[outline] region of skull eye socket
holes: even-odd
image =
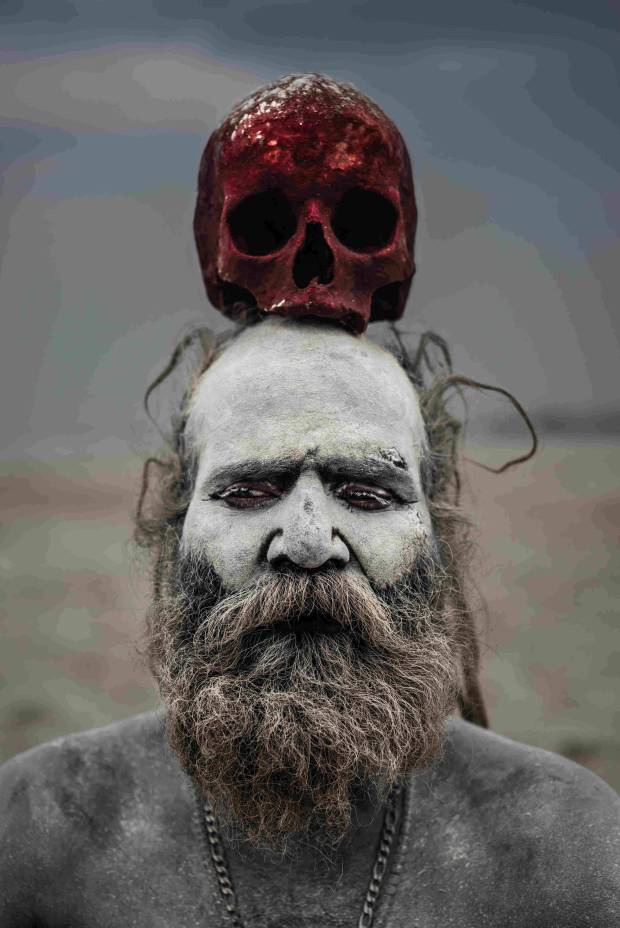
[[[267,255],[280,249],[294,234],[297,223],[292,207],[285,195],[278,189],[270,189],[248,196],[231,210],[227,218],[230,231],[233,241],[238,250],[248,255],[256,256]]]
[[[346,192],[336,207],[331,220],[332,229],[339,240],[348,249],[359,252],[372,252],[387,246],[393,237],[398,218],[397,210],[389,200],[381,194],[362,188],[353,188]]]

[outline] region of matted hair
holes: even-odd
[[[459,699],[461,714],[467,720],[487,728],[488,720],[479,681],[480,643],[476,620],[470,602],[473,590],[469,573],[471,550],[470,525],[461,508],[460,446],[463,435],[463,423],[447,409],[450,392],[466,386],[498,392],[509,398],[528,426],[532,437],[532,447],[529,452],[508,462],[494,472],[498,473],[534,455],[537,444],[536,435],[524,410],[511,394],[499,387],[479,383],[453,372],[451,356],[446,342],[435,333],[427,332],[421,336],[414,351],[409,350],[395,325],[389,325],[389,339],[381,344],[395,357],[416,389],[429,445],[421,462],[421,480],[442,562],[449,576],[452,605],[461,622],[460,651],[461,681]],[[147,458],[143,467],[141,488],[135,515],[135,542],[151,557],[153,600],[158,601],[166,590],[171,570],[177,561],[183,525],[193,489],[197,463],[186,441],[186,429],[191,399],[201,376],[244,329],[240,327],[220,336],[214,336],[205,328],[195,329],[179,343],[168,364],[148,388],[143,402],[150,419],[149,400],[154,390],[167,379],[191,350],[197,351],[197,358],[178,411],[172,418],[171,434],[165,438],[168,448],[163,456]]]

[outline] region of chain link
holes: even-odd
[[[373,922],[376,906],[379,896],[383,879],[387,870],[390,854],[396,831],[398,799],[401,791],[401,785],[396,783],[389,798],[385,813],[383,827],[377,855],[375,859],[371,876],[361,914],[358,923],[358,928],[370,928]]]
[[[231,875],[229,871],[216,819],[209,802],[204,802],[204,818],[211,856],[218,881],[220,892],[224,899],[225,907],[234,928],[244,928],[238,908],[235,891]]]
[[[383,880],[387,871],[391,851],[395,835],[398,816],[398,800],[402,789],[399,783],[394,785],[387,803],[379,846],[374,862],[361,914],[356,928],[371,928]],[[205,801],[203,805],[205,826],[212,860],[219,886],[230,921],[234,928],[245,928],[239,910],[234,886],[227,862],[223,845],[215,815],[209,803]]]

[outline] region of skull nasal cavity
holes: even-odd
[[[321,224],[317,222],[311,222],[307,224],[304,242],[296,254],[293,269],[293,277],[296,286],[301,289],[305,288],[315,279],[322,284],[330,283],[334,276],[334,256],[332,251],[325,239]]]

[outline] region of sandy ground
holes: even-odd
[[[488,610],[479,617],[483,636],[483,683],[495,731],[563,753],[590,767],[620,791],[620,633],[617,626],[620,595],[620,558],[618,552],[620,447],[546,447],[533,462],[498,477],[473,466],[466,467],[466,503],[476,525],[478,583]],[[130,514],[135,503],[139,464],[137,460],[94,462],[61,459],[45,463],[26,461],[4,464],[0,470],[3,519],[0,559],[3,599],[0,710],[0,760],[63,733],[104,724],[155,706],[156,697],[148,674],[140,664],[136,648],[148,593],[145,575],[131,550]],[[467,450],[470,457],[499,464],[510,450],[478,446]]]

